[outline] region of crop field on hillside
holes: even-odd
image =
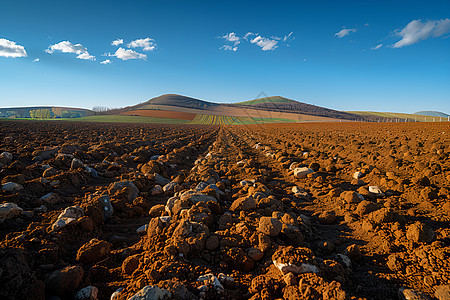
[[[237,105],[253,105],[265,103],[286,103],[295,102],[292,100],[281,97],[276,96],[272,96],[272,97],[259,98],[259,99],[252,100],[235,103]]]
[[[224,125],[238,125],[251,124],[255,122],[250,118],[244,117],[242,117],[222,116],[212,115],[195,115],[197,116],[193,120],[188,123],[193,124],[203,124]]]
[[[189,124],[199,124],[222,125],[244,125],[264,123],[295,123],[295,120],[284,119],[280,118],[264,118],[242,117],[223,116],[211,115],[196,115],[195,119],[191,121],[190,120]]]

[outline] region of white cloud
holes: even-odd
[[[257,45],[262,48],[263,51],[272,50],[276,49],[278,41],[274,39],[271,39],[263,37],[259,35],[249,41],[252,43]]]
[[[371,50],[376,50],[382,47],[383,45],[384,44],[379,44],[371,48]]]
[[[118,46],[122,44],[123,44],[123,39],[119,39],[119,38],[115,40],[110,44],[114,46]]]
[[[397,35],[403,38],[392,46],[394,48],[399,48],[417,43],[417,42],[425,40],[432,37],[438,37],[450,32],[450,18],[438,20],[423,22],[420,19],[411,21],[406,27],[401,30],[402,31],[397,30]]]
[[[337,33],[335,33],[335,36],[339,37],[337,38],[342,38],[348,35],[353,32],[355,32],[358,30],[355,28],[351,29],[343,29]]]
[[[106,65],[107,64],[111,64],[111,60],[107,59],[99,63],[102,64]]]
[[[245,40],[246,38],[246,40],[251,36],[255,35],[255,34],[251,32],[247,32],[244,37]]]
[[[264,51],[273,50],[279,47],[280,45],[285,44],[288,46],[286,43],[293,39],[294,39],[293,32],[291,32],[287,35],[284,35],[284,37],[272,36],[269,38],[264,37],[258,34],[259,33],[248,32],[242,37],[237,36],[235,32],[231,32],[227,34],[219,37],[224,39],[231,44],[221,46],[220,50],[221,49],[231,51],[237,51],[238,47],[236,46],[242,42],[249,42],[258,46]]]
[[[48,49],[44,50],[47,53],[52,54],[56,51],[60,51],[63,53],[73,53],[78,55],[77,58],[80,59],[86,60],[90,60],[94,61],[95,60],[95,56],[90,55],[88,52],[87,48],[86,48],[80,44],[72,44],[71,42],[67,41],[62,41],[62,42],[52,45],[50,45]]]
[[[87,49],[80,44],[75,45],[68,41],[62,41],[62,42],[52,45],[51,44],[47,50],[46,48],[46,52],[51,54],[55,52],[56,51],[60,51],[64,53],[70,53],[81,54],[88,51],[87,50]]]
[[[222,38],[228,41],[229,42],[234,43],[234,45],[236,45],[240,43],[240,39],[237,35],[236,37],[236,33],[232,32],[229,33],[221,37]]]
[[[148,37],[144,39],[138,39],[133,41],[128,44],[127,43],[128,48],[143,48],[144,51],[152,51],[156,49],[156,45],[155,40],[152,39]]]
[[[231,51],[232,51],[236,52],[237,51],[238,47],[234,46],[235,47],[228,45],[223,45],[220,49]]]
[[[39,62],[40,60],[41,59],[37,58],[32,61],[34,62]]]
[[[123,60],[136,59],[142,59],[146,60],[147,59],[147,55],[136,52],[130,49],[125,49],[121,47],[114,53],[116,54],[110,54],[107,56],[113,56]]]
[[[27,53],[24,47],[20,45],[17,45],[15,42],[2,38],[0,40],[0,57],[10,57],[14,58],[19,57],[27,57]]]
[[[284,36],[283,41],[285,42],[290,39],[293,34],[293,32],[288,33],[290,34]]]
[[[238,36],[237,36],[235,32],[231,32],[229,33],[219,37],[220,38],[224,39],[228,42],[232,44],[233,45],[223,45],[220,49],[231,51],[237,51],[238,47],[236,46],[241,43],[241,38]]]
[[[87,52],[85,52],[77,56],[78,59],[89,60],[93,61],[97,60],[94,58],[96,57],[91,55]]]

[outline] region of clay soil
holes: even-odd
[[[443,299],[450,277],[450,123],[323,123],[232,126],[157,125],[0,121],[0,181],[6,188],[0,191],[0,204],[13,203],[22,209],[16,213],[4,214],[0,224],[0,299],[128,299],[147,286],[170,292],[170,299],[400,299]],[[73,205],[82,211],[60,227],[54,225],[63,211]],[[98,288],[97,296],[80,298],[79,290],[89,286]],[[15,190],[6,190],[7,182],[21,185]],[[114,211],[105,210],[104,199],[110,201]],[[420,298],[406,298],[407,292],[414,293]],[[305,177],[299,174],[302,168],[307,170]]]
[[[154,117],[166,118],[175,119],[188,120],[192,120],[195,118],[196,114],[184,112],[171,111],[161,110],[133,110],[135,111],[130,111],[122,113],[120,114],[125,115],[135,116]]]
[[[339,121],[339,120],[327,117],[316,116],[296,113],[283,112],[252,108],[252,106],[236,105],[230,106],[223,105],[215,107],[209,107],[206,109],[189,108],[157,104],[149,104],[145,106],[151,110],[162,110],[174,112],[179,112],[197,114],[227,116],[243,117],[266,118],[281,118],[293,120],[300,122],[330,122]],[[134,111],[139,112],[140,110]]]

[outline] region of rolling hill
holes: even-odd
[[[240,105],[262,105],[266,103],[296,103],[297,101],[289,99],[279,96],[271,96],[273,97],[268,97],[260,98],[253,100],[246,101],[240,102],[235,103],[235,104]]]
[[[183,123],[194,124],[220,124],[231,125],[296,122],[370,121],[378,122],[429,121],[441,121],[444,117],[446,120],[449,115],[434,111],[425,111],[414,114],[362,111],[340,111],[305,103],[279,96],[265,97],[252,100],[234,103],[216,103],[185,96],[173,94],[165,94],[136,105],[99,112],[79,108],[46,106],[30,107],[0,108],[0,118],[75,119],[80,121],[109,122],[165,123],[179,124]]]
[[[221,105],[218,104],[181,95],[171,94],[166,94],[158,97],[153,98],[145,102],[131,107],[135,109],[145,109],[149,107],[157,105],[174,106],[187,108],[198,109],[207,109],[213,107]]]
[[[426,122],[441,121],[445,121],[444,118],[430,116],[418,114],[399,113],[393,112],[385,112],[363,111],[347,111],[353,114],[358,115],[364,118],[372,121],[389,122],[406,122],[404,121],[413,122]]]
[[[0,108],[0,118],[31,118],[33,114],[34,118],[39,118],[36,114],[37,111],[44,112],[52,118],[74,118],[91,116],[95,114],[93,111],[87,109],[68,107],[46,106],[37,106],[35,107],[16,107]]]
[[[442,112],[436,111],[418,111],[420,112],[416,112],[415,114],[427,116],[434,117],[439,117],[446,118],[450,117],[450,115]]]
[[[289,99],[279,96],[274,96],[272,97],[266,97],[253,100],[236,103],[238,105],[249,105],[255,108],[265,109],[272,110],[288,112],[295,112],[309,115],[325,117],[348,120],[354,120],[359,117],[350,113],[339,111],[305,103]]]
[[[110,111],[109,114],[136,115],[141,116],[148,115],[150,110],[165,111],[181,112],[199,115],[223,116],[261,118],[265,120],[274,119],[286,120],[299,122],[310,121],[323,121],[352,120],[361,119],[361,116],[351,114],[304,103],[278,96],[272,97],[268,97],[247,101],[235,103],[215,103],[175,94],[166,94],[136,105],[117,110]]]

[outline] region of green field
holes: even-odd
[[[252,100],[241,102],[235,103],[233,104],[240,105],[254,105],[264,103],[284,103],[295,102],[295,101],[281,97],[277,96],[272,96],[274,97],[268,97]]]
[[[379,117],[382,122],[385,118],[392,119],[398,119],[398,121],[405,121],[405,119],[409,121],[427,122],[431,122],[435,121],[436,122],[441,121],[440,117],[432,117],[423,115],[400,113],[382,112],[364,111],[348,111],[346,112],[362,116],[370,116]],[[443,121],[447,121],[447,118],[442,118],[442,122]]]
[[[0,121],[12,121],[16,120],[31,121],[58,121],[81,122],[92,122],[127,123],[149,123],[172,124],[192,124],[215,125],[248,125],[253,124],[276,123],[295,123],[296,120],[280,118],[269,118],[247,117],[222,116],[210,115],[196,115],[193,121],[185,120],[164,118],[135,116],[113,115],[102,115],[98,116],[94,116],[75,118],[42,119],[20,118],[11,119],[5,118],[0,118]]]
[[[272,123],[294,123],[298,122],[297,120],[280,118],[245,117],[224,116],[210,115],[202,115],[198,114],[192,121],[186,120],[152,117],[135,116],[113,115],[105,115],[74,118],[41,119],[21,118],[0,118],[0,121],[12,121],[16,120],[31,121],[58,121],[81,122],[129,123],[139,123],[144,124],[148,123],[171,124],[192,124],[215,125],[246,125]],[[443,118],[412,114],[383,112],[361,111],[348,111],[348,113],[359,115],[362,117],[367,116],[377,117],[382,121],[396,120],[399,122],[410,121],[425,122],[441,122],[448,121],[448,118]]]
[[[75,118],[42,119],[20,118],[15,118],[11,119],[7,118],[0,118],[0,121],[12,121],[16,120],[27,121],[58,121],[81,122],[131,123],[149,123],[172,124],[183,124],[226,125],[247,125],[252,124],[275,123],[295,123],[295,120],[279,118],[262,118],[223,116],[209,115],[196,115],[193,121],[185,120],[164,118],[135,116],[111,115],[102,115],[100,116],[94,116]]]
[[[295,123],[299,121],[293,119],[277,118],[266,118],[252,117],[253,121],[257,124],[266,123]]]
[[[102,116],[97,116],[83,117],[75,119],[65,119],[63,120],[70,121],[96,122],[103,122],[124,123],[150,123],[173,124],[183,124],[189,122],[189,120],[172,119],[166,118],[150,117],[134,116],[112,115],[100,115]]]
[[[58,121],[81,122],[92,122],[129,123],[149,123],[172,124],[184,124],[190,121],[189,120],[171,119],[167,118],[149,117],[133,116],[111,115],[101,115],[99,116],[94,116],[75,118],[69,118],[47,119],[38,119],[24,118],[6,119],[0,118],[0,120],[11,121],[17,120],[40,121]]]

